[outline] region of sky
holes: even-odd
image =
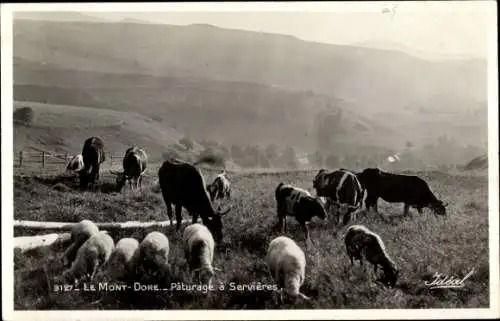
[[[362,45],[444,55],[488,58],[489,49],[489,31],[496,22],[489,18],[496,14],[495,1],[462,1],[446,2],[415,1],[413,2],[397,2],[392,14],[382,12],[389,5],[383,2],[317,3],[304,7],[296,6],[292,3],[287,4],[261,5],[249,3],[241,3],[236,8],[211,3],[210,7],[197,5],[171,7],[159,6],[157,10],[151,10],[152,6],[142,5],[129,6],[124,4],[112,7],[97,4],[91,8],[93,12],[86,10],[85,14],[116,21],[128,17],[152,22],[179,25],[186,25],[196,23],[206,23],[221,27],[292,35],[304,40],[326,43]],[[74,5],[70,6],[65,5],[65,10],[74,10]],[[109,12],[97,12],[105,9]]]

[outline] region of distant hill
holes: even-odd
[[[486,154],[487,155],[482,155],[477,157],[473,159],[463,167],[466,170],[484,170],[488,169],[488,155]]]
[[[481,60],[462,60],[442,62],[431,62],[394,51],[306,42],[290,36],[226,29],[204,24],[180,26],[134,23],[67,22],[16,20],[14,24],[14,95],[16,100],[88,107],[135,113],[157,120],[160,125],[187,134],[195,140],[210,139],[226,144],[291,146],[300,151],[317,151],[320,132],[336,147],[327,152],[361,154],[377,150],[389,153],[400,150],[409,140],[415,147],[435,142],[440,135],[448,135],[463,144],[482,146],[487,139],[486,78],[486,62]],[[323,119],[337,119],[331,124]]]
[[[448,97],[462,96],[467,101],[486,101],[487,61],[479,60],[464,60],[441,62],[426,61],[401,52],[359,47],[307,42],[290,36],[220,28],[204,24],[184,26],[132,23],[67,22],[16,20],[14,24],[14,56],[32,61],[52,63],[62,67],[89,70],[101,70],[103,59],[117,61],[105,69],[136,69],[149,74],[164,76],[205,78],[222,80],[250,82],[301,90],[310,90],[356,101],[356,106],[366,112],[393,110],[418,102],[432,109],[451,108],[455,110],[467,107],[461,104],[434,104],[431,99],[437,94]]]
[[[69,11],[49,12],[25,12],[21,11],[19,12],[15,12],[13,16],[14,20],[34,20],[43,21],[66,22],[109,22],[108,20],[94,16],[90,14],[86,14],[78,12]]]
[[[441,60],[475,60],[480,63],[480,59],[466,55],[455,55],[432,52],[427,51],[409,47],[396,42],[377,40],[358,42],[350,44],[351,46],[369,48],[384,50],[397,51],[403,52],[418,58],[422,59],[438,61]]]

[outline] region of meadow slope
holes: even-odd
[[[317,245],[306,250],[301,230],[295,221],[290,219],[289,229],[285,234],[296,240],[306,253],[307,271],[303,292],[313,298],[311,303],[286,304],[284,308],[328,308],[343,309],[366,308],[485,308],[489,305],[488,220],[488,176],[458,175],[440,172],[420,172],[438,196],[449,202],[448,217],[436,217],[427,209],[421,216],[412,210],[410,217],[402,218],[403,205],[380,202],[379,209],[387,218],[386,222],[375,215],[359,214],[356,223],[363,224],[380,234],[389,252],[401,269],[401,277],[396,289],[387,289],[373,282],[357,265],[351,270],[342,239],[345,229],[338,230],[329,222],[312,221],[311,234]],[[61,294],[49,291],[46,280],[61,272],[59,257],[63,249],[39,249],[24,255],[15,252],[15,309],[251,309],[278,308],[273,301],[273,293],[268,291],[215,291],[208,294],[178,291],[154,292],[74,292]],[[265,252],[270,240],[280,234],[272,228],[276,222],[274,189],[281,180],[311,190],[313,171],[307,172],[257,173],[231,173],[233,187],[232,212],[224,218],[225,244],[216,252],[215,265],[223,269],[214,282],[245,284],[256,282],[272,284],[264,260]],[[112,176],[105,172],[101,177],[100,192],[77,192],[70,182],[58,183],[52,178],[14,177],[14,219],[23,220],[78,222],[83,219],[98,221],[163,220],[167,218],[166,209],[160,194],[152,188],[155,179],[152,175],[145,180],[148,186],[143,193],[111,193]],[[161,230],[170,238],[172,273],[164,282],[168,285],[173,282],[190,282],[179,235],[171,227]],[[464,277],[471,269],[475,270],[462,289],[430,289],[423,283],[431,280],[435,272]],[[151,230],[112,233],[115,242],[125,236],[141,239]],[[15,229],[15,236],[33,234],[33,231]],[[214,174],[203,171],[207,180],[212,179]]]
[[[170,148],[175,148],[182,156],[184,147],[179,144],[179,140],[185,137],[183,133],[173,128],[164,125],[156,120],[138,113],[77,106],[47,104],[34,102],[26,102],[14,101],[14,108],[31,107],[34,112],[34,120],[32,126],[14,126],[14,142],[15,152],[24,149],[44,150],[50,152],[75,154],[80,152],[84,141],[91,136],[99,136],[104,140],[106,155],[122,155],[127,148],[133,145],[145,146],[149,159],[159,161],[163,159],[162,154]],[[192,152],[200,152],[203,147],[194,141]]]

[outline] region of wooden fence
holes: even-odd
[[[75,156],[68,153],[62,153],[56,154],[43,151],[36,152],[30,151],[26,151],[22,150],[17,152],[14,158],[14,167],[18,168],[27,167],[38,167],[43,168],[56,166],[62,168],[66,166],[71,158]],[[113,165],[121,167],[123,156],[107,155],[104,164],[109,166],[112,169]]]

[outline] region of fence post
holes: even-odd
[[[46,167],[45,166],[45,152],[43,151],[41,152],[42,156],[42,168]]]
[[[22,167],[23,161],[23,151],[22,149],[19,153],[19,167]]]
[[[112,169],[113,159],[113,155],[110,155],[110,166]]]

